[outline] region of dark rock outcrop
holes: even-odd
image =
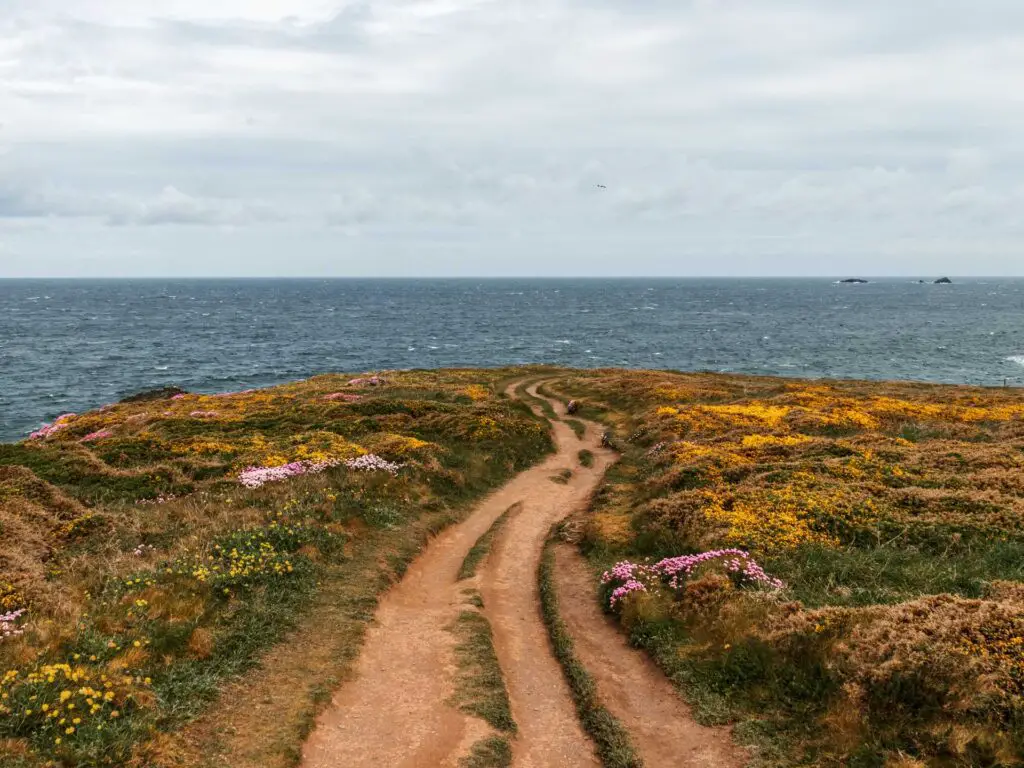
[[[934,284],[952,284],[953,281],[947,277],[943,277],[936,280],[935,279]]]
[[[865,284],[869,282],[868,280],[859,278],[848,278],[839,281],[840,283],[851,284]]]
[[[118,402],[123,403],[135,403],[169,399],[179,394],[186,394],[185,390],[172,386],[146,391],[125,397]]]

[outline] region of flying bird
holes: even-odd
[[[608,188],[605,185],[601,184],[596,184],[596,187],[604,189]]]

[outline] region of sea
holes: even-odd
[[[906,279],[877,279],[864,284],[840,283],[833,279],[635,279],[488,279],[0,280],[0,441],[15,441],[59,414],[94,408],[146,389],[175,385],[191,391],[213,393],[265,386],[327,372],[547,363],[588,368],[612,366],[826,378],[895,379],[1002,386],[1024,386],[1024,279],[956,279],[951,286]]]

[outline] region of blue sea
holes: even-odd
[[[299,280],[0,280],[0,440],[15,440],[62,412],[90,409],[145,389],[168,385],[209,393],[263,386],[332,371],[548,363],[585,367],[617,366],[817,377],[916,380],[1001,386],[1024,384],[1024,280],[991,278],[936,285],[905,279],[874,280],[864,285],[838,284],[829,279]]]

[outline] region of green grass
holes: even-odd
[[[809,607],[832,606],[863,606],[875,604],[894,604],[926,595],[948,593],[974,599],[984,596],[988,584],[995,580],[1024,581],[1024,541],[975,542],[957,547],[950,545],[945,552],[939,553],[887,546],[868,548],[830,548],[806,546],[764,560],[768,572],[784,574],[794,597]]]
[[[524,380],[515,390],[516,395],[521,401],[535,405],[539,408],[546,418],[552,421],[556,421],[560,420],[551,403],[546,399],[535,396],[528,391],[528,387],[532,386],[537,380]]]
[[[457,667],[456,686],[452,701],[461,711],[481,718],[497,730],[514,734],[517,729],[513,716],[506,686],[493,644],[493,637],[489,622],[483,614],[475,610],[463,610],[451,628],[459,641],[455,649]]]
[[[522,503],[516,503],[510,507],[496,519],[485,533],[481,535],[465,557],[459,571],[458,581],[474,577],[478,567],[489,553],[493,541],[512,515],[517,513],[522,507]]]
[[[574,419],[565,419],[564,423],[571,427],[578,439],[583,440],[586,434],[586,425],[581,421]]]
[[[512,764],[512,749],[509,740],[504,737],[491,737],[480,741],[473,745],[470,755],[461,759],[459,763],[459,768],[509,768]]]
[[[581,466],[588,468],[593,466],[594,460],[594,454],[589,450],[585,449],[578,452],[578,458]]]
[[[599,755],[605,768],[641,768],[644,764],[633,746],[627,730],[600,702],[593,679],[576,656],[573,641],[559,611],[554,572],[555,568],[553,544],[553,539],[549,539],[545,545],[538,573],[542,612],[554,653],[562,667],[565,678],[570,688],[580,721],[597,746]]]
[[[567,484],[572,477],[573,473],[571,469],[566,468],[561,470],[557,474],[550,477],[550,481],[560,484]]]

